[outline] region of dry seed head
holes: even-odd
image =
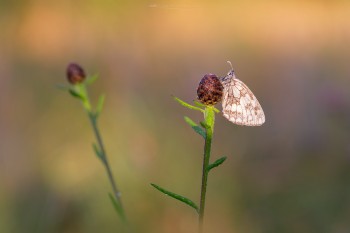
[[[206,74],[201,80],[198,87],[197,92],[198,100],[202,103],[206,105],[214,105],[219,102],[221,101],[223,94],[223,86],[217,76],[213,74]]]
[[[67,78],[70,83],[74,85],[75,84],[80,83],[84,81],[86,76],[84,71],[83,68],[79,65],[75,63],[70,63],[67,68]]]

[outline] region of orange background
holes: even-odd
[[[100,126],[115,177],[120,188],[129,220],[135,232],[171,233],[196,232],[197,216],[192,209],[161,194],[150,186],[151,182],[188,197],[198,203],[200,183],[203,142],[183,120],[184,114],[199,122],[202,118],[199,113],[185,109],[172,99],[172,94],[190,103],[196,96],[197,84],[206,72],[224,76],[230,68],[225,61],[231,60],[237,76],[252,89],[265,111],[266,123],[261,127],[240,127],[232,124],[218,114],[213,145],[212,161],[226,154],[228,160],[210,173],[205,224],[206,232],[239,232],[252,233],[269,232],[342,233],[350,230],[350,91],[350,2],[346,1],[165,1],[31,1],[0,1],[0,232],[85,232],[119,232],[120,223],[110,204],[107,194],[110,190],[105,171],[93,153],[91,144],[94,140],[88,120],[79,102],[54,86],[66,82],[65,69],[68,63],[74,61],[82,65],[89,74],[100,74],[100,79],[90,88],[91,98],[95,103],[100,93],[107,94],[106,104],[100,119]]]

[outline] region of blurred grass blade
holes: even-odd
[[[73,97],[83,100],[84,100],[84,98],[82,94],[71,88],[70,87],[69,92]]]
[[[208,171],[208,172],[212,169],[219,166],[220,165],[228,158],[225,156],[223,157],[222,157],[218,159],[213,163],[208,165],[207,169]]]
[[[174,97],[175,100],[183,106],[193,110],[197,110],[203,112],[204,112],[204,110],[200,108],[189,104],[183,101],[176,97]]]
[[[196,210],[198,213],[199,209],[198,206],[192,201],[189,199],[180,195],[174,193],[166,190],[160,187],[159,186],[152,183],[151,184],[152,186],[158,190],[166,195],[167,195],[176,199],[190,206]]]
[[[98,74],[96,74],[91,76],[90,76],[86,79],[84,83],[87,85],[90,85],[94,83],[98,78]]]
[[[94,142],[93,144],[93,148],[96,155],[99,159],[103,160],[104,159],[100,149],[98,147]]]
[[[194,122],[194,121],[189,118],[190,117],[185,116],[184,118],[187,123],[192,127],[194,131],[200,135],[205,139],[206,138],[206,134],[202,127],[201,127]]]
[[[102,111],[104,105],[105,99],[105,95],[103,94],[104,95],[100,95],[99,98],[96,110],[96,116],[98,117]]]
[[[124,222],[126,221],[125,215],[123,209],[119,203],[117,201],[114,196],[110,193],[108,193],[110,199],[113,205],[113,206],[117,213]]]

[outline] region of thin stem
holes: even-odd
[[[100,96],[96,111],[94,111],[90,102],[88,92],[86,86],[87,84],[91,84],[97,77],[91,77],[84,83],[74,83],[70,82],[74,85],[68,88],[67,88],[70,94],[74,97],[80,99],[85,110],[88,115],[91,124],[96,138],[97,143],[93,143],[93,148],[95,152],[97,157],[100,159],[104,166],[110,183],[111,184],[113,193],[108,193],[113,206],[122,221],[122,226],[123,232],[129,232],[128,224],[126,219],[125,212],[123,207],[121,198],[121,194],[117,187],[116,183],[113,176],[106,152],[97,122],[98,118],[103,106],[104,99],[104,95]],[[73,68],[78,70],[79,72],[83,73],[82,68],[78,66]],[[68,75],[70,75],[71,70],[68,70]],[[68,77],[70,81],[70,77],[68,76]]]
[[[91,105],[86,87],[84,84],[77,86],[78,90],[82,95],[83,97],[82,102],[84,107],[88,114],[98,145],[98,154],[106,170],[108,178],[112,187],[114,197],[116,202],[117,202],[120,216],[124,223],[126,223],[126,219],[124,210],[122,204],[121,198],[121,194],[117,186],[112,173],[111,168],[109,164],[108,159],[101,135],[97,124],[97,118],[98,118],[97,114],[92,111]]]
[[[204,149],[203,165],[202,170],[202,174],[201,195],[200,199],[199,220],[199,233],[203,232],[203,224],[205,205],[206,195],[208,176],[209,170],[207,169],[209,165],[211,150],[212,139],[214,127],[215,117],[215,115],[213,107],[206,107],[204,116],[205,118],[206,131],[206,135]]]
[[[98,145],[100,150],[101,155],[101,159],[106,169],[107,175],[112,187],[113,193],[120,207],[123,220],[125,220],[124,210],[122,204],[121,198],[121,194],[117,186],[115,181],[110,167],[105,149],[102,138],[97,125],[97,120],[95,115],[91,112],[89,112],[89,116]]]

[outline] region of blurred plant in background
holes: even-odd
[[[121,193],[117,187],[115,180],[113,176],[102,137],[97,123],[98,118],[102,111],[105,99],[105,95],[100,95],[96,110],[93,110],[90,102],[88,93],[87,89],[87,85],[93,84],[98,77],[97,75],[86,78],[85,72],[81,66],[74,63],[70,63],[67,68],[67,78],[71,85],[72,86],[58,86],[62,89],[67,90],[74,97],[78,99],[82,102],[84,108],[90,120],[93,131],[97,141],[97,143],[93,143],[93,148],[96,155],[100,160],[104,166],[110,183],[112,187],[113,194],[108,193],[112,203],[117,213],[121,219],[124,225],[126,223],[126,218],[124,209],[122,204],[121,197]]]

